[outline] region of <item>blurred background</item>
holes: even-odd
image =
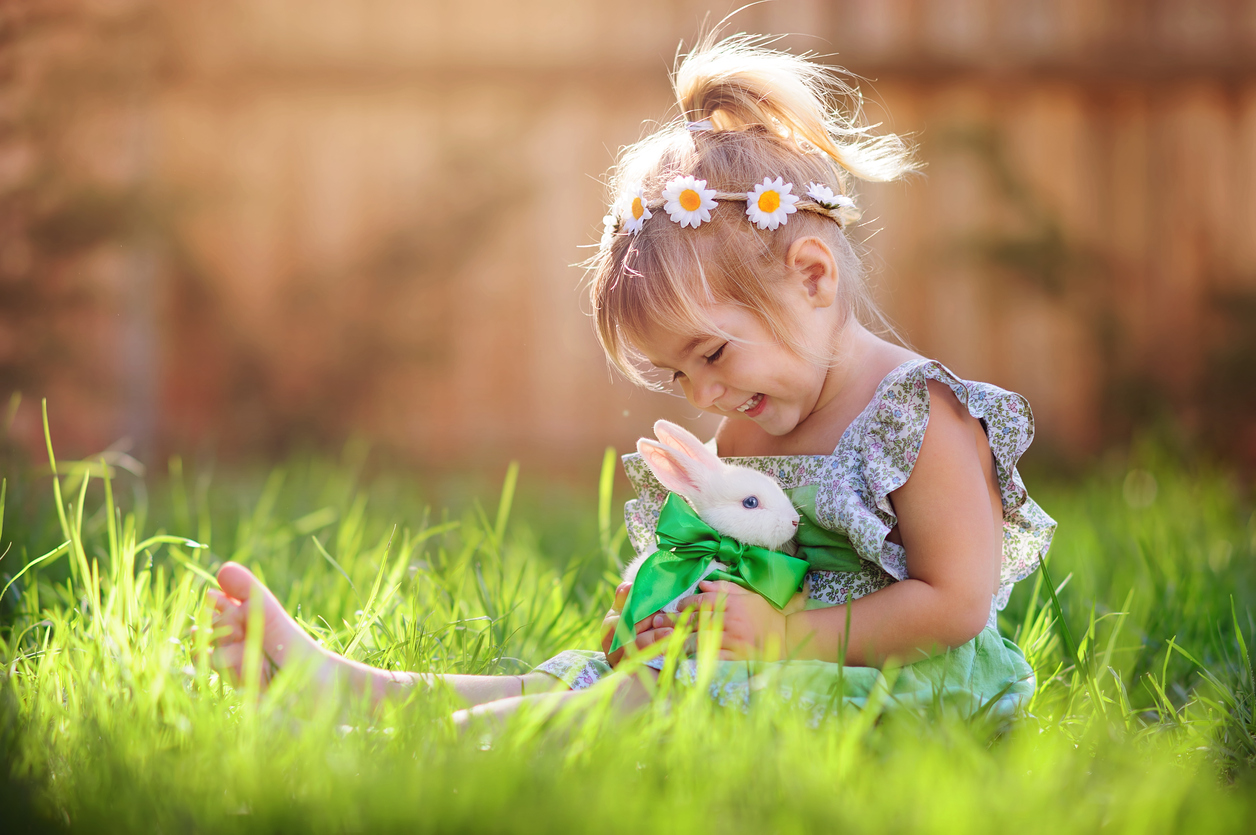
[[[707,432],[715,426],[675,397],[638,390],[611,375],[593,335],[576,267],[599,237],[604,195],[600,180],[618,148],[674,114],[667,77],[676,50],[736,4],[678,1],[503,0],[6,0],[0,8],[0,387],[12,435],[35,454],[43,448],[38,403],[46,396],[59,455],[80,457],[115,445],[152,464],[176,454],[270,461],[300,449],[338,450],[352,437],[405,467],[500,469],[509,458],[556,476],[595,472],[607,444],[624,451],[662,415]],[[1037,414],[1036,460],[1079,467],[1146,430],[1164,432],[1256,469],[1256,0],[777,0],[740,11],[727,30],[785,34],[782,46],[818,53],[860,77],[870,120],[915,137],[927,174],[908,183],[862,187],[867,260],[879,300],[913,347],[959,373],[1025,393]]]

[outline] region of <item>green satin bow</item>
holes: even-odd
[[[611,647],[612,652],[636,639],[635,623],[656,612],[693,586],[701,579],[729,581],[760,594],[779,609],[783,607],[801,585],[810,566],[807,561],[761,547],[746,544],[720,534],[700,519],[684,500],[674,493],[668,495],[662,508],[656,532],[659,549],[641,565],[618,623]],[[708,572],[713,560],[728,565],[729,571]]]
[[[800,513],[799,527],[795,537],[797,544],[796,557],[807,561],[812,570],[847,572],[862,570],[863,566],[858,555],[845,534],[830,530],[819,524],[816,503],[819,487],[811,486],[785,489],[786,494]]]

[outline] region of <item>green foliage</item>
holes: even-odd
[[[454,733],[448,692],[417,689],[408,701],[373,714],[362,705],[310,701],[297,674],[282,673],[265,694],[221,680],[204,661],[209,622],[203,592],[220,562],[236,558],[258,572],[313,635],[341,653],[386,668],[437,672],[518,673],[562,648],[593,647],[625,551],[607,476],[587,496],[556,502],[562,491],[509,471],[494,507],[432,513],[405,480],[381,478],[364,485],[356,462],[297,461],[257,479],[189,472],[176,459],[164,479],[139,480],[101,462],[55,462],[50,473],[19,467],[0,486],[0,536],[10,551],[0,564],[0,750],[9,780],[0,794],[8,819],[81,831],[566,831],[1060,831],[1246,831],[1251,814],[1256,752],[1251,614],[1256,600],[1252,520],[1241,489],[1220,472],[1187,472],[1149,454],[1134,467],[1034,490],[1061,525],[1048,570],[1020,584],[1002,625],[1032,660],[1040,686],[1028,716],[1009,728],[887,710],[885,703],[817,723],[790,707],[765,705],[746,714],[714,705],[700,689],[675,687],[638,716],[613,720],[607,701],[580,716],[523,711],[491,738]]]

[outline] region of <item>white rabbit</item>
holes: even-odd
[[[637,450],[660,483],[687,500],[702,520],[720,533],[748,544],[794,555],[796,546],[792,539],[798,528],[799,514],[776,481],[769,476],[749,468],[724,463],[692,434],[676,424],[660,419],[653,425],[657,441],[642,437],[637,444]],[[632,582],[649,553],[639,556],[625,568],[622,579]],[[696,584],[661,610],[673,614],[680,599],[694,593]],[[711,564],[711,571],[729,568],[717,561]]]

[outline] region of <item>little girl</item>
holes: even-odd
[[[859,217],[852,180],[892,181],[915,168],[898,136],[875,136],[829,106],[831,93],[859,99],[822,67],[741,36],[704,44],[684,59],[674,79],[683,120],[666,126],[624,152],[611,178],[614,197],[599,250],[589,263],[598,337],[612,363],[633,382],[657,388],[649,368],[666,375],[692,405],[723,417],[713,442],[718,454],[773,475],[805,514],[824,528],[847,537],[857,557],[848,571],[811,571],[800,595],[783,610],[732,583],[703,583],[684,606],[724,611],[713,696],[745,702],[759,679],[783,683],[790,695],[815,704],[835,698],[861,705],[890,659],[903,663],[892,689],[900,702],[926,704],[942,699],[966,712],[1012,713],[1033,693],[1032,671],[1014,644],[998,636],[996,622],[1014,583],[1032,572],[1048,549],[1055,524],[1027,495],[1015,465],[1033,437],[1032,415],[1024,398],[993,386],[960,379],[942,365],[875,335],[864,323],[881,321],[863,286],[861,265],[844,229]],[[220,666],[241,673],[247,600],[262,601],[265,655],[279,667],[300,658],[316,667],[320,681],[344,684],[377,699],[438,677],[374,669],[320,649],[248,570],[229,562],[220,572],[216,620],[228,628],[213,652]],[[525,676],[440,676],[476,713],[505,714],[534,693],[564,691],[560,699],[577,699],[620,663],[620,652],[565,651]],[[634,454],[624,462],[639,497],[626,506],[630,538],[639,553],[654,551],[654,529],[666,492]],[[636,648],[644,649],[668,637],[676,624],[659,613],[636,624]],[[628,710],[649,698],[640,678],[616,677],[616,703]],[[624,584],[602,627],[607,650],[629,588]],[[658,676],[656,662],[638,675]]]

